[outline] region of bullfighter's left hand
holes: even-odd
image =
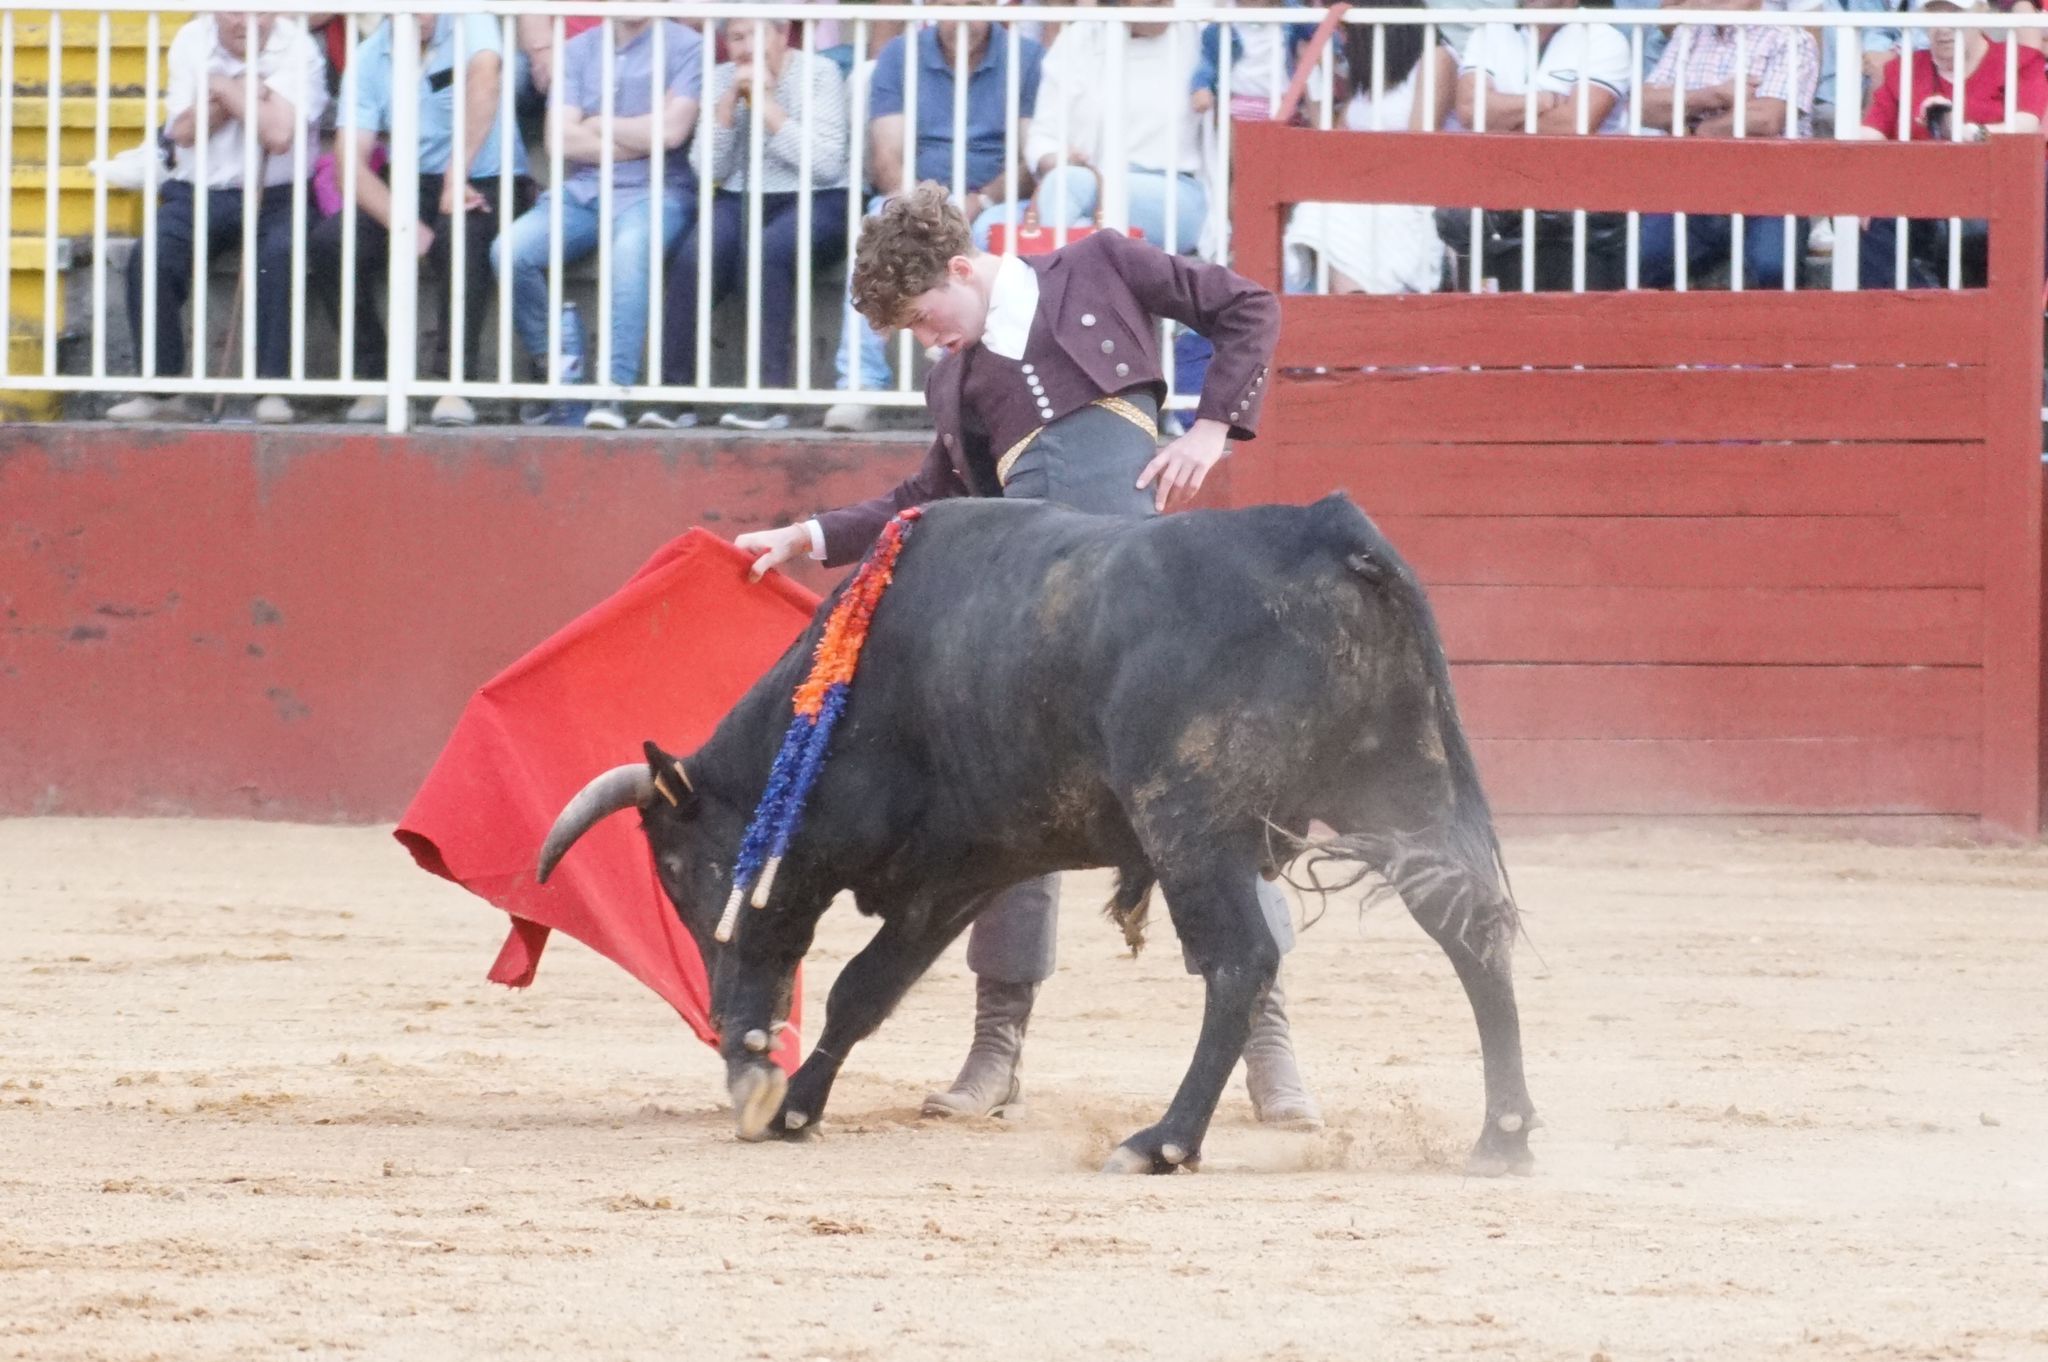
[[[1221,421],[1205,418],[1197,420],[1186,434],[1164,446],[1146,467],[1135,485],[1142,491],[1157,482],[1154,507],[1162,514],[1176,504],[1190,501],[1200,489],[1208,473],[1224,453],[1229,428]]]

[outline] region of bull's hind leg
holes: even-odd
[[[1406,844],[1386,857],[1378,867],[1412,914],[1449,957],[1471,1003],[1480,1036],[1486,1093],[1486,1117],[1482,1132],[1466,1161],[1467,1172],[1485,1176],[1529,1172],[1534,1166],[1527,1140],[1536,1118],[1525,1084],[1518,1013],[1513,988],[1511,958],[1517,920],[1514,906],[1495,884],[1472,874],[1455,855]]]
[[[1248,854],[1240,858],[1218,859],[1193,871],[1160,870],[1160,881],[1174,925],[1190,958],[1205,980],[1205,1007],[1195,1055],[1164,1117],[1157,1123],[1128,1137],[1112,1154],[1103,1171],[1165,1173],[1199,1166],[1202,1144],[1222,1092],[1245,1047],[1255,1007],[1270,987],[1278,970],[1279,950],[1264,919],[1256,888],[1258,857]]]

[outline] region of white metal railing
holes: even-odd
[[[334,117],[317,123],[302,115],[325,97],[318,71],[299,63],[259,76],[259,66],[273,62],[269,48],[257,48],[258,62],[239,62],[241,105],[250,110],[281,97],[295,110],[288,149],[265,148],[259,141],[259,117],[239,119],[239,186],[259,188],[240,197],[241,256],[236,285],[239,353],[231,362],[208,327],[208,231],[214,193],[192,193],[188,312],[181,331],[189,361],[178,374],[165,373],[157,343],[163,194],[171,175],[154,150],[175,116],[159,78],[160,59],[173,39],[160,19],[166,8],[131,2],[112,12],[78,0],[52,0],[49,28],[40,54],[21,41],[22,15],[0,9],[0,85],[11,93],[46,75],[45,197],[38,223],[14,220],[11,195],[0,195],[0,236],[42,240],[41,363],[29,372],[9,371],[7,349],[0,346],[0,388],[256,397],[265,394],[383,399],[388,428],[405,429],[413,399],[461,398],[673,405],[755,403],[794,408],[850,400],[889,406],[918,406],[911,337],[899,334],[892,375],[868,374],[857,337],[841,338],[853,361],[853,385],[844,388],[813,365],[813,307],[837,308],[852,262],[858,223],[874,190],[893,191],[903,184],[872,185],[879,170],[906,184],[924,169],[947,185],[962,205],[994,199],[981,225],[1000,222],[1013,242],[1031,181],[1072,186],[1067,170],[1084,157],[1102,172],[1098,208],[1106,225],[1127,229],[1140,199],[1165,248],[1227,258],[1232,108],[1244,115],[1246,95],[1276,111],[1289,75],[1286,35],[1260,45],[1266,57],[1255,68],[1238,61],[1233,41],[1220,42],[1211,109],[1197,115],[1190,84],[1187,109],[1162,109],[1156,126],[1101,112],[1092,102],[1112,72],[1132,73],[1133,42],[1165,41],[1145,54],[1164,69],[1169,87],[1191,75],[1202,51],[1204,25],[1226,23],[1246,32],[1315,23],[1323,10],[1180,7],[1168,10],[973,5],[714,4],[683,6],[620,0],[595,7],[597,41],[572,44],[559,0],[357,0],[353,12],[339,17],[349,51],[356,54],[387,24],[390,56],[388,116],[352,134],[365,80],[379,77],[352,58],[341,75]],[[1612,11],[1388,10],[1352,9],[1350,27],[1421,28],[1423,57],[1409,80],[1410,97],[1423,111],[1414,126],[1436,129],[1445,78],[1459,82],[1456,106],[1471,113],[1455,122],[1481,130],[1592,131],[1596,87],[1624,110],[1622,133],[1665,135],[1643,119],[1643,93],[1651,49],[1665,29],[1678,50],[1669,134],[1686,136],[1686,57],[1694,41],[1723,40],[1702,30],[1734,26],[1734,68],[1747,71],[1750,46],[1789,28],[1803,44],[1812,30],[1833,52],[1837,138],[1868,136],[1860,127],[1866,85],[1863,56],[1869,34],[1904,33],[1909,40],[1964,44],[1966,33],[2019,31],[2037,40],[2048,33],[2048,17],[1949,13],[1783,13],[1629,10]],[[88,47],[95,57],[93,142],[98,163],[106,165],[109,137],[114,13],[144,15],[144,136],[137,190],[141,201],[139,317],[130,320],[137,340],[136,374],[115,374],[109,359],[109,184],[99,175],[92,190],[89,344],[81,373],[59,372],[60,241],[65,238],[58,180],[63,148],[64,52]],[[550,76],[542,119],[549,130],[531,156],[536,179],[549,189],[544,207],[526,208],[527,219],[546,226],[545,342],[539,378],[522,366],[512,318],[521,305],[513,266],[513,229],[525,197],[517,165],[528,147],[517,125],[526,61],[521,38],[537,28],[544,35]],[[679,165],[712,166],[706,146],[718,117],[716,91],[725,75],[756,90],[775,82],[767,49],[772,32],[794,27],[789,49],[804,75],[801,110],[780,112],[799,126],[791,190],[766,188],[772,153],[788,162],[781,121],[749,116],[735,166],[720,185],[709,172],[681,177]],[[921,49],[901,66],[901,142],[887,147],[871,137],[870,61],[882,52],[887,31],[908,25],[914,34],[929,30],[954,89],[945,112],[951,138],[920,136]],[[284,372],[267,374],[258,341],[270,323],[255,244],[275,207],[262,204],[261,188],[278,157],[289,158],[289,336]],[[449,172],[465,171],[433,251],[446,249],[445,290],[422,290],[417,267],[439,205],[421,204],[423,109],[418,92],[424,76],[435,94],[448,93]],[[1553,25],[1589,44],[1611,29],[1627,35],[1626,90],[1598,81],[1589,61],[1579,61],[1570,92],[1541,90],[1542,80],[1521,78],[1539,67],[1538,30]],[[1503,81],[1481,61],[1463,63],[1447,78],[1433,54],[1449,26],[1467,26],[1496,45],[1503,30],[1521,44],[1520,71]],[[970,96],[971,75],[1001,57],[1001,135],[996,174],[986,177],[989,147],[973,147],[977,95]],[[584,140],[569,154],[565,91],[573,66],[592,59],[597,62],[596,160]],[[595,225],[589,263],[571,284],[565,214],[570,187],[595,180]],[[763,255],[767,211],[784,209],[786,193],[794,193],[794,279],[767,278]],[[1479,267],[1466,270],[1461,288],[1537,287],[1536,209],[1572,205],[1536,205],[1523,210],[1519,278],[1487,277]],[[646,161],[646,261],[622,258],[613,232],[639,201],[623,177],[634,161]],[[1312,117],[1319,127],[1332,128],[1345,114],[1332,97],[1344,63],[1337,42],[1323,48],[1310,86]],[[494,246],[500,262],[487,299],[496,314],[496,344],[482,353],[467,276]],[[581,381],[564,372],[564,322],[573,291],[586,289],[585,272],[594,277],[594,304],[584,329]],[[1732,288],[1743,288],[1743,245],[1747,231],[1782,231],[1793,266],[1781,287],[1798,288],[1798,222],[1750,224],[1731,219]],[[178,178],[209,184],[216,99],[193,102],[189,168]],[[744,223],[740,297],[724,315],[713,309],[714,282],[735,272],[733,259],[719,252],[719,223]],[[336,225],[317,224],[309,200],[309,181],[324,146],[333,152],[340,202]],[[1859,272],[1857,220],[1836,218],[1831,288],[1855,288]],[[834,47],[851,63],[844,129],[820,132],[833,90],[824,68]],[[647,34],[646,116],[619,114],[621,99],[638,106],[640,91],[620,82],[617,64]],[[1384,44],[1372,43],[1369,70],[1349,72],[1350,83],[1381,109],[1390,95]],[[1588,288],[1588,214],[1572,209],[1571,288]],[[0,179],[14,180],[17,97],[0,101]],[[746,70],[723,73],[715,61],[714,40],[721,25],[730,25],[749,53]],[[1157,206],[1148,176],[1133,168],[1132,137],[1164,142]],[[379,314],[385,322],[380,374],[357,371],[357,340]],[[793,291],[790,335],[770,334],[764,311],[769,289]],[[685,331],[671,331],[667,307],[672,286],[685,271],[694,283]],[[741,349],[739,382],[715,382],[712,340],[735,342]],[[1625,288],[1639,288],[1642,221],[1627,214]],[[330,372],[309,371],[308,317],[319,335],[334,337],[336,361]],[[272,34],[299,26],[295,16],[316,13],[315,0],[274,0]],[[790,345],[789,381],[771,384],[762,379],[765,344]],[[2017,106],[2018,44],[2007,43],[2001,54],[2006,64],[2006,123],[2025,112]],[[1910,62],[1902,64],[1898,137],[1910,135],[1916,113]],[[1748,137],[1753,97],[1745,80],[1733,90],[1732,134]],[[1951,219],[1946,283],[1963,284],[1962,223]],[[316,232],[339,243],[334,277],[326,277],[308,250]],[[1688,289],[1686,222],[1675,218],[1674,288]],[[694,343],[690,371],[677,374],[664,345],[668,335],[687,335]],[[1910,267],[1907,224],[1896,225],[1894,285],[1906,287]],[[644,346],[636,373],[614,373],[615,348],[622,342]],[[1204,196],[1211,212],[1199,231],[1190,232],[1183,220],[1189,194]],[[426,363],[419,344],[426,333],[444,337],[449,369]],[[614,336],[613,319],[645,306],[644,332]],[[677,227],[695,225],[695,251],[686,258],[666,246]],[[1317,252],[1311,289],[1326,292],[1332,285],[1328,252]],[[1542,119],[1550,93],[1572,110],[1569,128]],[[366,216],[385,230],[369,244],[382,254],[365,258],[360,237]],[[363,154],[373,131],[388,160],[379,172]],[[1047,226],[1057,244],[1065,242],[1070,214],[1056,211]],[[316,292],[340,300],[331,321],[308,303]],[[469,108],[476,79],[495,81],[489,102]],[[1519,87],[1503,93],[1520,105],[1489,102],[1488,80]],[[620,279],[646,279],[644,297],[621,296]],[[472,185],[483,205],[475,225],[463,205]],[[694,108],[676,106],[673,87],[695,88]],[[822,226],[835,244],[827,260],[813,246]],[[1033,107],[1024,71],[1036,69],[1040,88]],[[1474,208],[1469,232],[1477,250],[1484,224]],[[1788,118],[1785,136],[1803,135],[1798,111]],[[1497,200],[1500,189],[1475,186],[1475,200]],[[1034,42],[1062,33],[1049,52],[1034,52]],[[1966,119],[1951,117],[1948,135],[1962,138]],[[1162,329],[1162,351],[1171,372],[1171,334]],[[480,224],[493,232],[494,244],[474,238]],[[742,175],[746,188],[735,195],[725,184]],[[483,164],[496,165],[489,177],[466,173]],[[481,134],[474,123],[487,112],[493,125]],[[673,73],[677,43],[690,48]],[[246,44],[256,43],[260,25],[250,22]],[[670,196],[675,183],[689,183],[687,196]],[[448,66],[440,67],[442,43],[448,44]],[[174,89],[190,76],[172,71]],[[421,45],[430,24],[433,45]]]

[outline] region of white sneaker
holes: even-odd
[[[877,423],[876,409],[868,404],[842,401],[829,407],[822,422],[825,430],[846,433],[858,433],[871,431]]]
[[[466,427],[475,425],[476,415],[472,405],[467,399],[450,393],[438,399],[432,407],[430,420],[433,425],[444,427]]]
[[[379,395],[372,394],[357,398],[346,411],[345,420],[351,423],[364,424],[382,424],[387,418],[387,406],[385,398]]]
[[[259,398],[253,408],[254,421],[261,424],[291,424],[295,419],[295,412],[289,401],[282,396],[273,394]]]
[[[640,413],[635,425],[645,429],[688,429],[696,426],[700,417],[693,407],[665,408],[651,405]]]
[[[1808,239],[1808,254],[1818,256],[1832,256],[1835,244],[1832,218],[1822,217],[1815,220]]]
[[[625,429],[627,424],[622,403],[601,401],[592,404],[585,416],[583,424],[588,429],[599,429],[617,431]]]
[[[111,407],[105,414],[106,419],[117,422],[182,421],[196,419],[189,404],[183,397],[161,397],[139,393]]]

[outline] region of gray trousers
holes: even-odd
[[[1137,490],[1136,480],[1157,451],[1157,443],[1128,419],[1093,405],[1076,411],[1043,430],[1013,464],[1004,497],[1046,500],[1091,514],[1144,518],[1155,515],[1154,490]],[[995,892],[971,926],[966,961],[977,976],[1005,983],[1037,983],[1049,978],[1055,968],[1059,876],[1047,875]],[[1277,885],[1258,880],[1261,907],[1282,953],[1291,950],[1295,939],[1287,902]],[[1133,391],[1122,396],[1157,419],[1156,405],[1149,394]],[[1190,974],[1198,971],[1182,951]]]

